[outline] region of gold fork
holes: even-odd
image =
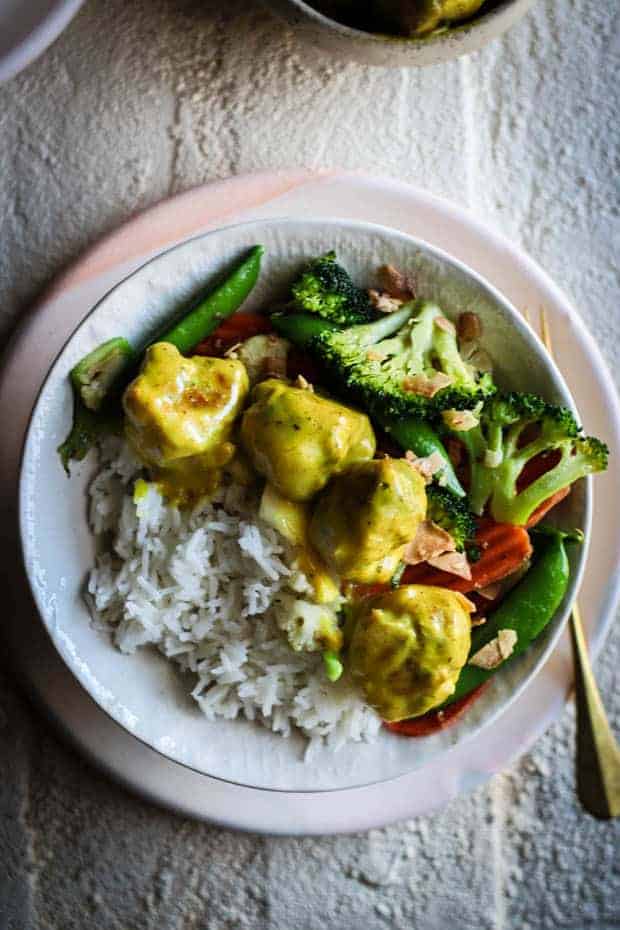
[[[576,713],[576,772],[577,794],[584,808],[598,819],[610,819],[620,815],[620,748],[611,729],[594,676],[590,660],[579,606],[576,599],[572,607],[570,624],[575,668]],[[546,312],[541,307],[540,316],[541,339],[552,358],[553,353],[550,329]],[[529,316],[526,312],[525,316],[529,324]]]

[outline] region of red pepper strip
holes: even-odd
[[[273,328],[268,317],[255,313],[236,313],[221,324],[210,336],[195,347],[194,354],[206,356],[220,356],[228,349],[234,345],[258,334],[267,334],[273,332]]]
[[[446,728],[455,722],[480,695],[486,686],[485,682],[459,700],[441,710],[432,710],[421,716],[391,723],[384,721],[384,726],[392,732],[409,737],[423,737]]]

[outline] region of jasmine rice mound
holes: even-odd
[[[311,598],[311,587],[305,576],[294,567],[293,551],[278,533],[258,518],[259,491],[234,484],[223,484],[213,499],[187,511],[165,503],[155,484],[139,481],[143,467],[123,440],[109,438],[100,448],[100,470],[90,486],[89,523],[98,540],[98,556],[87,583],[87,597],[95,625],[108,631],[114,644],[125,654],[150,644],[196,679],[191,695],[208,719],[247,717],[286,737],[297,727],[309,740],[308,752],[325,742],[334,751],[349,741],[372,741],[382,723],[345,674],[336,684],[327,681],[320,654],[291,650],[285,630],[292,619],[290,605],[297,599]],[[310,614],[295,634],[302,644],[311,642],[315,632]]]

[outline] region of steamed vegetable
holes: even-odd
[[[115,337],[102,344],[84,357],[71,371],[71,380],[74,388],[80,397],[85,407],[92,411],[97,411],[108,397],[122,374],[135,359],[134,351],[125,338]]]
[[[449,489],[436,484],[430,484],[427,489],[428,506],[427,513],[427,518],[449,533],[456,546],[456,551],[461,552],[471,548],[474,544],[474,539],[477,529],[477,523],[466,502],[463,498],[456,495]]]
[[[479,416],[479,424],[457,434],[467,452],[469,463],[469,502],[474,513],[482,514],[487,504],[495,521],[525,525],[534,511],[550,497],[580,478],[607,468],[608,447],[597,438],[584,436],[571,411],[564,407],[547,402],[538,395],[514,392],[491,398],[485,405]],[[550,454],[557,456],[557,462],[525,487],[519,487],[519,479],[526,465],[536,457]]]
[[[469,410],[495,391],[490,375],[478,372],[460,356],[455,328],[434,302],[419,300],[408,304],[372,323],[350,327],[340,331],[324,332],[313,341],[312,348],[336,383],[372,414],[378,411],[381,417],[434,419],[445,410]]]
[[[579,540],[580,536],[547,529],[545,533],[535,533],[535,554],[532,566],[518,585],[509,592],[483,625],[473,629],[469,660],[460,673],[456,687],[449,699],[449,703],[460,699],[485,682],[496,670],[523,653],[542,632],[555,615],[567,591],[570,573],[570,567],[565,547],[566,542]],[[484,646],[488,648],[488,658],[484,664],[472,664],[472,658],[479,657]],[[505,641],[513,643],[509,653],[503,658],[501,647],[502,633]],[[492,648],[497,640],[499,662],[492,666]],[[513,635],[507,637],[506,632]]]
[[[311,262],[291,288],[293,299],[293,309],[315,314],[340,325],[350,325],[367,322],[375,318],[376,314],[366,291],[356,286],[345,269],[337,263],[335,252],[331,251]]]
[[[227,278],[206,297],[200,300],[194,308],[184,314],[178,322],[159,336],[157,341],[171,343],[182,353],[188,352],[217,328],[219,324],[238,309],[252,290],[259,276],[264,246],[257,245],[253,247],[244,261],[239,264]]]

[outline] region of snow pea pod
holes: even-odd
[[[566,542],[580,540],[580,534],[568,534],[549,528],[542,529],[535,534],[533,563],[523,579],[504,599],[483,625],[473,630],[470,657],[497,636],[500,630],[513,630],[517,638],[512,654],[493,670],[467,664],[462,669],[453,694],[443,706],[454,703],[484,683],[499,669],[523,653],[542,632],[553,618],[567,591],[570,575],[570,568],[566,550]]]
[[[249,254],[218,287],[200,301],[189,312],[185,312],[179,321],[158,337],[155,341],[172,343],[181,353],[186,353],[208,336],[227,318],[238,309],[253,288],[258,278],[264,247],[258,244],[252,248]]]
[[[422,458],[437,452],[444,461],[443,476],[446,486],[461,498],[465,493],[457,477],[447,452],[439,437],[428,423],[411,417],[396,419],[383,416],[375,409],[371,417],[401,446],[404,451],[410,450]],[[271,321],[276,331],[282,336],[288,339],[299,348],[312,350],[312,341],[326,331],[340,329],[338,325],[315,316],[300,313],[284,314],[279,313],[271,315]]]
[[[435,453],[439,454],[443,460],[442,475],[444,485],[459,497],[464,497],[465,493],[457,477],[445,447],[432,427],[424,421],[409,417],[396,420],[385,417],[377,416],[375,417],[388,435],[392,437],[405,451],[410,450],[420,457],[425,457]]]

